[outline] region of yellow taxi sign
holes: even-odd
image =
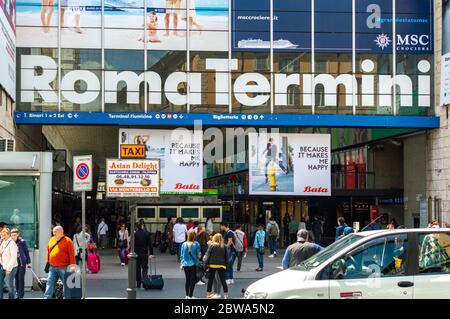
[[[121,145],[120,146],[120,157],[123,159],[136,159],[136,158],[140,159],[144,159],[146,158],[145,145],[141,144],[123,144]]]

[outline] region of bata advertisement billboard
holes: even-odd
[[[16,29],[15,25],[16,23],[16,0],[0,0],[0,84],[15,101],[16,97],[16,35],[15,37]]]
[[[119,129],[119,150],[121,145],[144,145],[145,157],[149,159],[157,159],[160,161],[161,176],[161,193],[202,193],[203,189],[203,139],[202,132],[190,131],[186,129],[166,130],[124,129]]]
[[[331,196],[331,169],[330,146],[330,134],[261,134],[251,133],[249,137],[249,184],[250,194],[257,195],[296,195],[319,196]]]
[[[125,160],[107,159],[107,170],[106,193],[107,197],[158,197],[160,192],[160,164],[159,160]]]
[[[442,46],[441,69],[441,105],[450,105],[450,0],[442,0]]]

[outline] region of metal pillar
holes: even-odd
[[[128,278],[127,299],[136,299],[136,270],[137,254],[133,251],[135,250],[134,243],[135,222],[136,214],[135,205],[130,207],[131,216],[130,231],[129,237],[130,235],[130,248],[131,246],[130,252],[128,255]]]

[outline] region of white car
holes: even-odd
[[[290,299],[297,298],[320,299],[357,299],[361,298],[376,299],[395,299],[450,298],[450,228],[429,228],[427,229],[406,229],[370,231],[351,234],[344,237],[295,267],[285,270],[264,278],[250,285],[243,294],[245,299]]]

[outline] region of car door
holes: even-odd
[[[378,237],[363,244],[349,253],[336,260],[331,264],[329,286],[330,299],[411,299],[413,296],[413,283],[414,277],[409,268],[408,253],[408,234],[396,234]]]
[[[415,259],[417,262],[416,274],[414,278],[414,299],[446,299],[450,298],[450,232],[431,232],[429,233],[419,233],[418,236],[417,254]]]

